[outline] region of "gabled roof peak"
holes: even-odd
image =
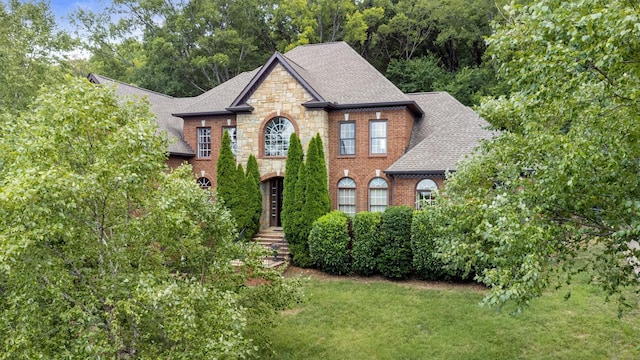
[[[313,96],[316,101],[324,102],[325,101],[321,95],[312,87],[307,79],[308,75],[304,69],[299,65],[279,52],[277,50],[259,70],[243,90],[227,109],[231,111],[237,108],[246,108],[246,102],[248,99],[271,72],[277,64],[281,65]]]

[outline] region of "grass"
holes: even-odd
[[[272,330],[271,337],[273,354],[263,354],[261,358],[288,359],[615,359],[640,359],[640,323],[637,312],[626,314],[619,320],[616,303],[605,303],[603,294],[596,288],[583,284],[571,286],[572,296],[567,300],[563,299],[566,290],[548,294],[537,300],[522,314],[516,316],[477,306],[484,295],[484,290],[473,286],[435,288],[416,285],[382,281],[365,281],[347,278],[312,277],[304,284],[307,301],[293,309],[283,312]]]

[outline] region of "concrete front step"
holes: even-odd
[[[284,239],[284,234],[281,228],[268,228],[262,230],[252,238],[252,241],[264,247],[269,250],[270,254],[274,251],[277,253],[276,259],[288,259],[290,254],[289,249],[288,243]],[[266,259],[273,259],[273,256],[267,256]]]

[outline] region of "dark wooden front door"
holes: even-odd
[[[282,197],[283,185],[283,180],[282,176],[277,178],[272,178],[270,181],[270,226],[278,227],[282,225],[281,220]]]

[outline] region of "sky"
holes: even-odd
[[[50,4],[50,8],[56,17],[56,21],[60,28],[65,30],[69,30],[72,28],[69,24],[68,15],[79,8],[96,11],[104,8],[110,4],[110,1],[106,0],[84,0],[80,1],[58,0],[49,0]]]

